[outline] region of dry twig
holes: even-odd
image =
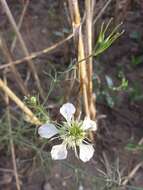
[[[90,116],[89,109],[87,93],[87,87],[88,81],[86,67],[85,53],[84,48],[83,37],[81,29],[81,21],[79,8],[78,1],[76,0],[68,0],[69,8],[71,16],[72,23],[74,36],[75,42],[76,47],[77,45],[78,59],[78,72],[80,83],[81,92],[83,97],[84,107],[85,112],[86,116]],[[80,61],[83,60],[82,62]]]
[[[142,145],[143,143],[143,136],[138,143],[138,145]]]
[[[102,8],[99,13],[94,20],[93,23],[95,25],[97,21],[102,15],[105,11],[106,9],[112,1],[113,0],[108,0]]]
[[[21,90],[23,94],[23,95],[27,95],[29,94],[27,89],[22,78],[21,77],[16,67],[14,67],[16,66],[11,64],[10,67],[11,65],[11,70],[13,73],[13,75]],[[0,32],[0,48],[5,56],[5,58],[6,58],[8,62],[12,62],[12,57],[11,53],[8,48],[6,43],[1,34]]]
[[[59,42],[55,44],[50,47],[44,49],[40,51],[32,53],[30,55],[18,60],[11,62],[8,63],[0,66],[0,70],[4,69],[11,66],[11,64],[15,65],[23,63],[24,61],[28,61],[38,57],[39,56],[43,55],[44,54],[50,53],[57,48],[62,45],[73,37],[73,34],[70,34],[70,35],[63,40],[62,40]]]
[[[143,167],[143,161],[142,161],[138,163],[132,170],[123,182],[122,185],[126,185],[129,181],[130,180],[134,177],[136,173],[140,168],[141,167]],[[143,138],[141,138],[141,139],[138,143],[138,145],[142,145],[143,143]]]
[[[30,122],[36,125],[40,125],[41,123],[39,120],[27,106],[16,96],[8,86],[4,83],[2,79],[0,79],[0,88],[8,95],[10,99],[14,101],[17,105],[26,115],[29,119]]]
[[[7,0],[0,0],[3,7],[3,9],[4,9],[11,24],[15,32],[20,43],[22,49],[26,57],[29,56],[29,53],[25,43],[19,31],[15,21],[10,10],[8,5],[6,1]],[[41,96],[44,99],[45,98],[44,93],[41,86],[39,78],[37,73],[36,68],[31,60],[28,60],[28,64],[31,71],[34,77],[38,88]]]
[[[92,79],[93,75],[93,62],[92,55],[91,57],[93,51],[92,46],[93,35],[92,37],[93,29],[93,16],[95,0],[85,0],[85,4],[86,18],[86,36],[85,49],[86,57],[90,57],[88,58],[87,59],[87,70],[88,84],[87,88],[88,100],[89,105],[90,117],[93,119],[95,119],[96,114],[95,103],[93,97],[93,83]]]
[[[29,4],[29,0],[27,0],[25,4],[24,3],[24,8],[23,9],[19,20],[18,27],[19,31],[20,31],[23,21],[25,14],[27,10]],[[15,36],[11,45],[11,52],[13,52],[17,41],[17,36]]]
[[[9,107],[9,96],[8,98],[7,94],[5,94],[5,99],[7,106],[7,117],[9,129],[10,140],[10,144],[12,159],[13,166],[14,172],[16,183],[17,190],[21,190],[19,177],[18,175],[18,171],[16,163],[16,159],[15,150],[13,139],[12,132],[11,121]],[[5,85],[7,85],[7,81],[5,76]]]
[[[127,184],[129,181],[130,180],[134,177],[136,173],[140,168],[141,167],[143,166],[143,162],[141,162],[137,164],[132,170],[123,182],[122,185],[127,185]]]

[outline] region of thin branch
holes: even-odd
[[[112,1],[113,0],[108,0],[103,7],[99,13],[94,20],[93,23],[95,25],[97,21],[102,15],[105,11],[106,9]]]
[[[129,181],[130,180],[134,177],[136,173],[140,168],[141,167],[143,166],[143,162],[141,162],[137,164],[129,174],[126,179],[122,182],[122,185],[126,185]]]
[[[25,113],[28,118],[29,122],[30,122],[36,125],[40,125],[41,123],[39,120],[27,106],[14,94],[10,88],[6,85],[5,84],[1,78],[0,80],[0,88],[8,95],[11,100],[15,102],[20,109]]]
[[[15,172],[11,169],[4,168],[0,168],[0,172],[13,173]]]
[[[90,116],[89,109],[87,93],[87,85],[88,81],[86,68],[85,55],[83,39],[83,37],[81,29],[81,21],[79,8],[78,1],[76,0],[68,0],[69,8],[71,16],[71,18],[73,29],[75,44],[77,48],[78,56],[78,71],[80,83],[81,92],[83,97],[84,106],[85,114],[88,116]],[[83,60],[82,62],[80,61]]]
[[[22,78],[21,77],[16,67],[14,67],[16,66],[11,64],[11,66],[10,64],[11,70],[13,74],[13,76],[18,84],[23,94],[23,95],[27,95],[29,94],[27,89]],[[7,61],[12,62],[12,57],[11,53],[8,48],[6,43],[1,34],[0,32],[0,48],[5,56],[5,59],[6,57]]]
[[[10,138],[10,146],[11,150],[12,160],[14,172],[16,184],[17,190],[21,190],[19,177],[18,172],[16,161],[15,149],[13,141],[12,131],[11,126],[10,115],[8,107],[7,109],[8,109],[7,113],[8,119],[9,128]]]
[[[7,118],[9,129],[9,136],[11,152],[12,158],[13,167],[15,178],[17,190],[21,190],[19,177],[18,172],[17,166],[16,164],[16,160],[15,149],[13,139],[12,133],[11,120],[9,106],[9,96],[8,98],[7,94],[5,94],[5,99],[7,107]],[[5,76],[4,77],[5,85],[7,85],[7,80]]]
[[[142,145],[143,143],[143,136],[138,143],[138,145]]]
[[[59,42],[55,44],[50,47],[44,49],[40,51],[32,53],[30,55],[18,60],[11,62],[8,63],[0,66],[0,70],[3,69],[4,69],[11,66],[11,64],[15,65],[23,63],[23,62],[31,60],[38,57],[38,56],[42,56],[41,55],[50,53],[57,48],[62,45],[73,37],[73,34],[70,34],[70,35],[63,40],[62,40]]]
[[[25,4],[24,3],[24,8],[23,9],[18,23],[18,27],[19,31],[20,31],[23,21],[25,14],[27,10],[29,4],[29,0],[27,0]],[[11,49],[10,47],[11,51],[12,52],[13,52],[17,41],[17,36],[15,36],[11,45]]]
[[[3,9],[4,9],[11,24],[15,32],[20,43],[22,49],[26,57],[29,56],[29,53],[25,43],[19,31],[13,16],[6,1],[7,0],[0,0],[3,7]],[[44,94],[43,89],[42,89],[39,78],[37,72],[36,68],[31,60],[28,60],[28,65],[34,77],[38,88],[41,96],[44,100],[44,96],[45,98]]]

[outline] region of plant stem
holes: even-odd
[[[16,185],[17,190],[21,190],[19,177],[18,172],[16,161],[15,149],[13,139],[12,131],[11,120],[9,106],[9,98],[7,94],[5,94],[5,100],[7,107],[7,118],[9,129],[9,139],[11,151],[12,160],[14,173],[15,177]],[[4,84],[7,85],[7,79],[4,75]]]
[[[6,1],[7,0],[0,0],[3,7],[3,9],[4,9],[11,24],[16,34],[19,41],[24,54],[25,54],[26,57],[30,56],[29,55],[29,53],[25,43],[22,37],[21,33],[20,33],[15,21],[12,14]],[[31,60],[28,60],[28,65],[33,75],[35,80],[41,96],[44,99],[45,98],[43,90],[41,86],[39,78],[37,72],[36,68]]]
[[[86,66],[85,53],[83,39],[83,37],[81,29],[81,21],[79,8],[78,1],[76,0],[68,0],[71,17],[73,30],[74,35],[75,45],[77,46],[78,58],[78,63],[79,61],[78,68],[78,72],[80,84],[80,88],[82,96],[83,96],[84,108],[86,116],[90,116],[89,109],[88,101],[87,90],[88,81],[87,74]],[[82,62],[80,61],[83,60]]]
[[[0,79],[0,88],[14,101],[19,107],[20,108],[25,112],[30,122],[37,125],[40,125],[41,123],[39,120],[27,106],[16,96],[8,86],[4,83],[2,79]]]
[[[15,79],[19,86],[23,94],[23,95],[27,96],[29,93],[27,88],[24,83],[24,82],[19,73],[16,67],[14,66],[16,65],[11,64],[11,70]],[[0,48],[2,51],[4,55],[8,62],[12,62],[12,57],[11,52],[10,52],[4,39],[3,38],[3,37],[0,32]]]
[[[90,118],[95,119],[96,114],[95,103],[93,99],[93,83],[92,79],[93,75],[93,62],[92,55],[90,58],[90,54],[91,56],[93,50],[92,49],[92,37],[93,39],[92,33],[93,31],[92,27],[93,21],[93,16],[94,0],[85,0],[86,19],[86,44],[85,42],[86,48],[86,57],[88,57],[87,60],[87,68],[88,84],[87,89],[88,99],[90,115]]]

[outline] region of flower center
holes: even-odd
[[[71,128],[70,126],[68,130],[69,132],[69,136],[73,137],[74,138],[76,139],[74,140],[78,139],[82,139],[84,136],[84,132],[82,128],[81,129],[81,124],[74,121],[74,122],[71,123]]]
[[[62,132],[62,133],[61,137],[66,144],[70,147],[71,147],[75,148],[73,147],[78,146],[81,144],[85,137],[85,133],[83,129],[82,128],[82,124],[81,122],[73,121],[70,124],[70,126],[67,126],[67,123],[65,124],[64,129]]]

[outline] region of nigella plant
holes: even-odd
[[[57,135],[60,140],[61,138],[62,142],[62,143],[58,145],[53,146],[51,152],[51,156],[53,160],[59,160],[66,159],[67,157],[67,149],[72,148],[75,152],[76,157],[80,158],[83,162],[86,162],[90,160],[93,156],[94,152],[94,148],[93,146],[88,139],[87,136],[89,130],[96,131],[97,127],[96,122],[87,117],[85,117],[84,121],[80,120],[76,120],[74,119],[74,115],[76,110],[73,104],[69,103],[65,103],[60,109],[60,112],[65,119],[67,121],[64,121],[62,125],[55,125],[52,123],[43,124],[43,125],[39,127],[38,132],[38,133],[42,138],[46,138],[49,139]]]

